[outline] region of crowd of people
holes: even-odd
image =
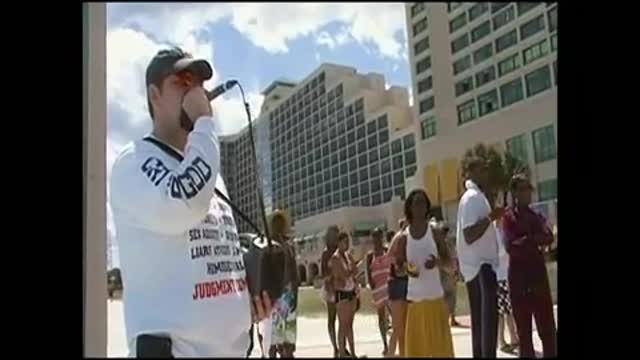
[[[524,175],[517,174],[511,180],[509,191],[511,202],[506,208],[496,205],[491,191],[487,189],[487,167],[479,158],[469,162],[466,172],[468,176],[458,210],[456,241],[451,241],[450,229],[446,223],[433,217],[430,199],[422,188],[414,190],[405,198],[404,218],[399,221],[397,231],[385,231],[379,228],[372,229],[364,258],[356,260],[350,247],[350,235],[334,225],[326,229],[325,248],[321,256],[322,298],[326,304],[328,333],[335,357],[357,357],[353,328],[354,318],[359,306],[358,266],[364,261],[365,277],[376,312],[384,357],[455,357],[451,329],[464,326],[455,319],[458,283],[463,280],[469,293],[473,357],[496,357],[497,348],[506,353],[518,353],[523,357],[534,357],[531,323],[533,316],[542,342],[545,358],[556,355],[556,332],[551,295],[545,267],[544,250],[554,240],[544,218],[530,209],[532,186]],[[295,349],[295,334],[291,343],[272,336],[269,356],[293,357],[293,351],[278,352],[282,348]],[[283,326],[274,318],[263,331],[282,332]]]

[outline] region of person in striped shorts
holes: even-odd
[[[366,271],[368,283],[372,293],[372,299],[377,310],[379,330],[383,343],[383,355],[387,354],[388,350],[387,335],[388,326],[387,321],[388,291],[387,284],[389,280],[390,269],[392,258],[387,255],[387,249],[383,243],[384,232],[380,229],[376,227],[371,233],[371,242],[373,249],[368,252],[366,256]]]

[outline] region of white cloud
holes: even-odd
[[[344,44],[353,39],[365,46],[373,45],[380,55],[395,58],[402,58],[403,39],[397,40],[394,36],[399,29],[405,34],[404,3],[220,3],[206,4],[147,4],[143,5],[115,4],[108,5],[112,13],[110,24],[127,25],[135,24],[162,41],[177,42],[192,32],[225,18],[230,18],[232,25],[256,46],[272,53],[289,52],[287,42],[302,36],[316,33],[325,26],[334,22],[344,23],[344,28],[332,39],[326,34],[323,41],[327,42],[331,39],[334,45]],[[127,15],[127,20],[119,22],[113,18]],[[128,13],[125,9],[132,9]]]
[[[334,39],[333,39],[331,35],[325,31],[322,32],[317,35],[316,39],[316,43],[319,45],[324,45],[328,47],[329,49],[333,49],[335,47],[336,43]]]
[[[337,47],[345,45],[355,40],[350,33],[350,28],[343,27],[334,35],[330,35],[327,31],[323,31],[318,34],[315,39],[317,44],[327,46],[331,50]]]
[[[213,106],[216,116],[221,122],[221,134],[232,134],[237,132],[248,125],[248,122],[242,98],[239,96],[230,97],[224,94],[222,98],[213,102]],[[244,94],[245,95],[249,104],[252,117],[252,121],[258,117],[264,97],[257,91],[252,91]]]

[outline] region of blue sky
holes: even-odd
[[[150,122],[145,101],[144,70],[150,59],[158,50],[171,45],[177,45],[196,56],[208,59],[215,69],[215,76],[206,86],[211,87],[226,79],[238,79],[244,87],[254,116],[258,115],[262,99],[260,92],[277,78],[301,80],[324,61],[355,67],[360,73],[375,72],[383,74],[388,85],[398,85],[410,88],[410,71],[408,67],[404,7],[403,3],[150,3],[108,3],[107,8],[107,95],[108,101],[107,176],[118,152],[126,144],[150,131]],[[231,134],[241,129],[246,121],[239,93],[234,89],[214,102],[214,109],[224,134]],[[108,209],[108,233],[112,234],[111,214]],[[116,249],[114,263],[119,263]]]

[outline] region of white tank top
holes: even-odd
[[[427,269],[424,264],[431,255],[438,257],[437,249],[430,225],[422,238],[417,240],[412,237],[408,227],[404,232],[407,237],[406,248],[406,255],[408,264],[412,264],[416,266],[418,273],[417,277],[409,276],[408,283],[407,300],[414,301],[430,300],[443,297],[444,293],[440,278],[440,269],[436,266],[431,269]]]

